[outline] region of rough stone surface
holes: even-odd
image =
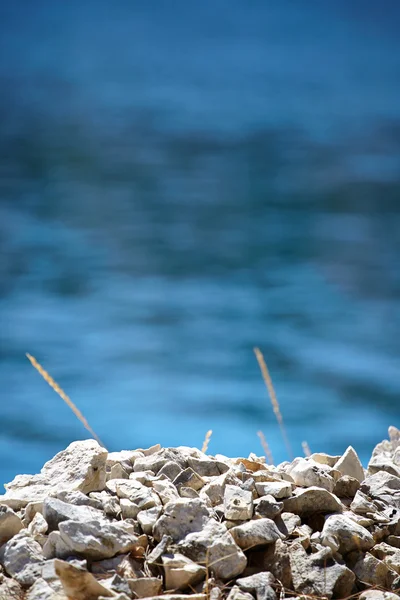
[[[151,596],[157,596],[161,594],[162,590],[163,583],[162,579],[155,577],[142,577],[134,579],[127,579],[131,591],[135,596],[137,598],[145,598]]]
[[[245,569],[247,562],[246,556],[234,541],[230,532],[228,532],[224,526],[212,520],[211,519],[202,530],[188,534],[178,545],[180,552],[196,562],[209,568],[215,577],[224,581],[229,580],[241,574]]]
[[[335,465],[335,469],[339,471],[342,475],[342,476],[346,475],[354,478],[361,483],[365,478],[364,470],[357,454],[353,447],[349,446],[343,455],[339,459]]]
[[[350,596],[355,580],[355,576],[353,572],[344,565],[338,563],[333,560],[329,549],[325,548],[313,554],[308,555],[300,543],[294,543],[290,549],[290,560],[294,591],[300,593],[316,595],[325,597],[329,599],[334,597],[339,598],[343,598]]]
[[[374,539],[367,529],[357,524],[352,520],[344,515],[331,515],[326,520],[321,535],[321,543],[329,547],[334,540],[338,545],[338,551],[344,555],[354,550],[363,551],[368,550],[374,546]]]
[[[253,496],[251,491],[247,491],[232,485],[228,485],[225,487],[224,498],[224,510],[225,518],[229,520],[247,520],[252,518],[253,512]]]
[[[18,581],[22,586],[27,587],[35,582],[40,572],[39,566],[41,567],[44,562],[44,558],[41,546],[22,530],[21,532],[17,534],[0,548],[0,562],[4,567],[7,573]]]
[[[296,485],[308,488],[314,486],[325,489],[332,493],[335,483],[334,478],[318,463],[308,459],[302,458],[296,460],[294,465],[288,472],[293,479]]]
[[[97,519],[103,519],[103,512],[90,506],[80,505],[73,505],[55,498],[47,497],[43,503],[43,515],[48,525],[49,531],[57,530],[60,523],[67,520],[82,521],[82,522]]]
[[[276,525],[271,519],[266,518],[262,518],[257,520],[248,522],[230,529],[230,533],[238,545],[242,550],[246,550],[273,543],[277,540],[284,537],[279,530]]]
[[[98,520],[93,520],[85,522],[67,520],[59,524],[59,530],[62,541],[69,550],[71,554],[75,554],[89,558],[93,560],[100,560],[105,558],[109,558],[121,553],[133,551],[138,546],[138,538],[120,525]]]
[[[303,516],[309,515],[318,512],[325,513],[342,512],[343,508],[339,498],[325,489],[316,487],[311,487],[306,489],[298,488],[293,496],[284,501],[284,510],[287,512],[291,512]]]
[[[116,597],[115,593],[97,581],[94,576],[85,569],[64,561],[56,559],[54,562],[55,572],[60,579],[66,596],[75,600],[91,600],[100,596],[107,598]]]
[[[108,452],[94,440],[72,442],[66,449],[60,452],[52,459],[46,463],[38,475],[18,475],[12,482],[5,484],[6,494],[0,497],[0,504],[5,504],[17,510],[25,506],[30,502],[42,501],[48,496],[61,490],[89,492],[104,489],[105,483],[105,466]]]
[[[204,579],[206,575],[206,568],[197,564],[182,554],[176,553],[176,554],[163,555],[162,560],[164,570],[165,584],[167,590],[184,590],[191,586],[194,586]]]
[[[354,449],[348,448],[341,458],[319,453],[275,466],[266,465],[264,459],[252,454],[247,458],[210,457],[192,447],[162,448],[158,445],[149,448],[108,454],[93,441],[79,442],[70,446],[46,464],[38,475],[17,477],[9,486],[0,506],[0,599],[10,600],[13,594],[28,600],[83,600],[153,598],[176,600],[271,600],[287,598],[344,598],[348,596],[393,600],[400,585],[400,431],[390,427],[389,438],[375,448],[366,479]]]
[[[270,495],[261,497],[255,500],[254,503],[255,514],[260,517],[263,517],[273,519],[281,513],[283,509],[283,502],[276,501],[274,497]]]
[[[174,541],[178,541],[185,537],[188,533],[196,532],[201,530],[210,518],[210,511],[200,499],[181,499],[179,500],[170,502],[164,506],[164,514],[159,518],[154,527],[154,536],[157,541],[160,541],[163,535],[170,535]]]
[[[11,539],[15,535],[23,528],[23,524],[20,518],[15,513],[12,509],[5,505],[0,505],[0,546]]]

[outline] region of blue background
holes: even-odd
[[[201,446],[206,430],[213,429],[209,452],[240,456],[262,451],[256,432],[263,430],[277,462],[287,457],[252,349],[259,345],[268,363],[294,454],[301,454],[301,442],[306,439],[312,451],[340,453],[351,443],[366,463],[374,446],[399,418],[400,296],[400,73],[399,2],[227,1],[82,1],[17,1],[0,5],[0,480],[5,483],[18,473],[34,471],[71,441],[88,436],[80,423],[28,363],[24,352],[32,353],[68,393],[110,449],[135,448],[153,444]]]

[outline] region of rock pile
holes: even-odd
[[[400,431],[391,426],[388,440],[377,445],[365,472],[352,446],[341,457],[318,453],[276,466],[266,465],[264,457],[230,458],[221,455],[209,456],[194,448],[153,448],[109,453],[93,440],[75,442],[48,462],[37,476],[20,475],[5,486],[6,492],[0,499],[0,599],[52,600],[155,599],[162,594],[165,600],[254,600],[276,600],[280,598],[345,598],[353,594],[362,600],[400,599],[395,592],[400,589]]]

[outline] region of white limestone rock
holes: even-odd
[[[211,517],[209,510],[200,499],[181,499],[179,500],[170,502],[164,506],[164,513],[157,521],[153,530],[154,538],[159,542],[164,535],[170,535],[174,541],[178,541],[185,537],[188,533],[190,533],[202,530]]]
[[[32,520],[28,526],[27,530],[28,530],[29,534],[33,536],[33,537],[38,536],[43,536],[47,533],[48,529],[48,524],[47,522],[41,513],[37,512]]]
[[[352,590],[355,580],[353,572],[344,565],[336,563],[332,558],[331,551],[328,547],[309,555],[300,543],[296,542],[291,545],[289,554],[293,584],[293,588],[297,593],[308,594],[329,599],[334,598],[344,598],[351,595]]]
[[[318,463],[323,465],[327,465],[330,467],[334,467],[337,462],[341,457],[339,456],[334,456],[326,454],[327,453],[315,453],[311,454],[310,459]]]
[[[76,554],[92,560],[99,560],[112,557],[118,554],[129,552],[135,549],[138,545],[138,537],[127,531],[123,525],[118,523],[111,523],[104,520],[93,520],[84,522],[68,520],[64,521],[59,524],[59,531],[61,540],[70,551],[70,554]]]
[[[201,531],[196,531],[187,535],[178,543],[178,548],[181,553],[190,558],[198,564],[204,565],[209,568],[216,578],[224,581],[232,579],[242,573],[246,567],[247,561],[246,557],[243,552],[234,541],[231,535],[223,524],[210,519]]]
[[[371,590],[367,590],[361,593],[358,600],[400,600],[400,596],[394,593],[382,591],[375,589]]]
[[[75,600],[92,600],[101,596],[105,598],[114,598],[118,595],[106,587],[96,580],[94,576],[86,570],[73,564],[55,558],[54,565],[57,576],[60,578],[66,596]]]
[[[254,501],[254,505],[255,515],[259,517],[264,517],[274,519],[282,512],[283,508],[283,502],[276,501],[274,497],[270,495],[266,495],[259,498]]]
[[[205,480],[201,477],[192,469],[192,468],[188,467],[181,471],[174,480],[173,483],[178,491],[183,487],[192,489],[196,491],[200,490],[205,484]]]
[[[400,509],[400,477],[398,477],[385,471],[380,471],[375,474],[368,476],[362,483],[359,491],[369,496],[373,499],[380,500],[397,509]]]
[[[0,499],[0,504],[5,504],[16,510],[23,508],[30,502],[41,502],[48,496],[57,493],[61,490],[72,491],[80,491],[86,494],[90,492],[104,489],[105,483],[105,465],[107,457],[107,451],[92,439],[77,441],[72,443],[44,465],[40,473],[35,475],[18,475],[12,482],[5,484],[6,492]]]
[[[206,568],[197,564],[182,554],[177,553],[175,554],[162,555],[162,562],[164,570],[165,584],[166,590],[183,590],[196,585],[206,577]]]
[[[162,512],[162,507],[157,506],[152,508],[145,510],[139,512],[137,516],[137,520],[145,534],[152,535],[154,526],[160,516]]]
[[[64,502],[56,498],[48,497],[43,501],[43,516],[48,525],[49,531],[57,530],[60,523],[67,520],[82,521],[88,521],[95,519],[100,520],[104,518],[103,511],[84,505],[75,505]]]
[[[264,571],[245,577],[237,579],[236,584],[241,591],[248,593],[255,594],[257,600],[276,600],[276,595],[273,586],[275,582],[275,578],[271,572],[266,572]]]
[[[287,512],[291,512],[303,516],[309,515],[316,512],[327,513],[342,512],[343,508],[342,504],[336,496],[327,490],[316,487],[310,487],[305,489],[299,488],[296,489],[293,496],[285,500],[284,501],[284,510]]]
[[[0,562],[8,574],[17,580],[23,587],[27,587],[33,584],[40,574],[42,566],[44,562],[44,558],[41,546],[27,534],[26,530],[22,530],[0,548]]]
[[[386,589],[386,590],[400,587],[400,579],[396,572],[389,568],[387,564],[383,561],[381,561],[368,552],[366,554],[362,554],[354,566],[353,571],[359,580],[365,584],[373,586],[377,586]]]
[[[261,496],[272,495],[276,499],[282,499],[287,498],[291,496],[293,487],[290,482],[284,481],[269,481],[264,482],[255,482],[256,489],[260,497]]]
[[[347,516],[335,514],[327,517],[321,533],[321,542],[323,545],[330,546],[333,539],[337,542],[340,554],[345,555],[354,550],[364,551],[368,550],[374,546],[374,539],[367,529],[359,525]]]
[[[131,578],[127,579],[131,591],[134,595],[134,598],[147,598],[150,596],[159,596],[162,592],[162,586],[163,584],[162,579],[155,577],[141,577],[133,579]]]
[[[227,600],[254,600],[254,598],[251,593],[246,592],[244,591],[236,585],[234,585],[231,589],[227,597]]]
[[[42,578],[38,578],[29,590],[26,595],[25,600],[70,600],[64,592],[60,583],[60,589],[56,589],[45,580]],[[11,600],[12,596],[11,595],[10,600]]]
[[[224,495],[224,512],[226,520],[247,520],[252,518],[253,514],[253,496],[251,491],[247,491],[235,486],[230,485],[226,485]]]
[[[243,550],[248,550],[251,548],[255,548],[273,543],[279,539],[283,539],[284,537],[277,527],[273,520],[266,518],[262,518],[256,520],[250,521],[232,528],[229,531],[238,546]]]
[[[321,465],[309,459],[303,458],[299,458],[294,461],[292,466],[288,471],[297,486],[301,486],[306,488],[314,486],[322,488],[332,492],[335,484],[334,478],[326,471],[325,465]]]
[[[20,518],[12,509],[5,505],[0,505],[0,546],[11,539],[15,535],[23,528],[23,524]]]
[[[365,475],[363,467],[359,458],[356,452],[352,446],[349,446],[346,450],[342,457],[339,459],[335,465],[335,469],[341,472],[342,476],[346,475],[352,477],[356,479],[361,483],[365,479]]]

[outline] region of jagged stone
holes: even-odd
[[[162,480],[156,481],[153,482],[153,489],[158,495],[163,505],[165,505],[169,502],[172,502],[180,499],[179,494],[176,488],[172,482],[166,479]]]
[[[92,439],[72,443],[64,450],[60,452],[52,459],[46,463],[38,475],[18,475],[12,482],[5,484],[6,492],[0,499],[0,504],[5,504],[16,510],[24,507],[30,502],[41,502],[48,496],[63,490],[73,491],[77,490],[86,493],[104,489],[105,483],[105,465],[108,452]]]
[[[174,461],[168,461],[160,470],[158,473],[158,477],[163,475],[167,477],[168,479],[172,481],[183,471],[180,465]]]
[[[82,521],[89,521],[95,519],[100,520],[104,518],[103,512],[97,509],[84,505],[75,505],[64,502],[56,498],[48,497],[43,501],[43,516],[48,525],[49,531],[57,530],[60,523],[67,520]]]
[[[255,514],[259,517],[263,517],[267,518],[274,519],[282,512],[283,508],[283,502],[276,501],[274,497],[269,495],[256,499],[254,502],[254,510]]]
[[[330,546],[332,539],[337,541],[339,553],[344,555],[354,550],[365,551],[373,547],[374,543],[374,539],[367,529],[359,525],[345,515],[331,515],[326,520],[321,533],[321,541],[323,545]]]
[[[145,534],[152,534],[154,526],[160,516],[162,512],[162,507],[158,506],[145,510],[141,511],[137,514],[137,519],[142,529]]]
[[[16,581],[5,576],[2,580],[0,577],[0,600],[18,600],[23,597],[24,591],[20,584]]]
[[[188,457],[188,466],[192,468],[199,476],[204,477],[218,477],[221,473],[221,463],[204,455],[204,458]],[[223,465],[223,472],[226,472],[230,468],[226,465]]]
[[[201,489],[200,494],[200,498],[212,507],[214,507],[223,504],[224,494],[226,485],[233,485],[240,486],[241,482],[230,470],[218,477],[214,478]]]
[[[111,598],[117,595],[96,580],[94,576],[86,570],[82,568],[61,560],[55,558],[54,565],[56,573],[60,579],[65,593],[68,597],[77,600],[92,600],[101,596],[107,598]]]
[[[231,588],[231,589],[227,597],[227,600],[254,600],[254,598],[251,593],[246,592],[241,589],[236,585]]]
[[[44,562],[44,558],[41,546],[27,534],[26,530],[22,530],[2,546],[0,550],[0,562],[8,574],[14,578],[24,587],[28,587],[34,583],[41,571],[41,567]]]
[[[189,467],[180,472],[173,482],[178,491],[183,487],[190,488],[196,491],[201,489],[205,484],[205,480]]]
[[[148,509],[161,504],[159,497],[151,489],[137,481],[131,479],[127,480],[116,480],[116,493],[119,498],[127,499],[138,507],[138,511]]]
[[[295,542],[291,545],[289,553],[290,558],[293,587],[296,592],[324,597],[329,599],[334,597],[339,598],[343,598],[350,596],[355,580],[354,573],[344,565],[339,564],[333,560],[330,548],[324,548],[319,551],[309,555],[307,553],[300,543]]]
[[[23,524],[20,518],[12,509],[5,505],[0,505],[0,546],[11,539],[15,535],[23,528]]]
[[[369,585],[377,586],[388,589],[398,588],[400,583],[399,577],[396,572],[389,568],[385,562],[378,559],[368,552],[366,554],[361,556],[354,566],[353,571],[359,580],[363,583]]]
[[[290,482],[284,481],[275,481],[257,482],[257,480],[255,484],[259,496],[265,496],[270,495],[277,499],[282,499],[287,498],[291,496],[293,487]]]
[[[57,590],[53,587],[46,581],[42,578],[38,578],[29,590],[26,595],[25,600],[69,600],[66,594],[62,590]],[[14,597],[10,595],[9,600]]]
[[[200,531],[211,517],[209,510],[200,499],[178,499],[180,500],[170,502],[164,506],[164,513],[157,521],[153,529],[154,538],[159,542],[164,535],[170,535],[174,541],[180,540],[190,533]]]
[[[29,534],[33,536],[33,537],[38,536],[43,536],[47,533],[48,529],[48,524],[42,514],[38,512],[34,517],[28,526],[27,530],[28,530]]]
[[[68,504],[82,506],[89,506],[94,509],[103,510],[103,504],[102,500],[96,497],[99,493],[99,497],[102,498],[105,492],[94,492],[87,495],[79,491],[61,491],[52,496]],[[39,511],[42,512],[42,507]]]
[[[161,579],[156,577],[142,577],[134,579],[127,579],[131,592],[133,593],[135,598],[146,598],[150,596],[156,596],[160,595],[162,591],[162,587],[163,583]]]
[[[230,529],[230,533],[237,544],[242,550],[246,550],[273,543],[277,540],[284,537],[272,520],[267,518],[262,518],[257,520],[247,522],[243,524]]]
[[[196,585],[206,576],[206,568],[197,564],[182,554],[176,553],[176,554],[162,555],[162,562],[164,570],[165,584],[166,590],[183,590]]]
[[[334,478],[327,472],[325,467],[309,459],[301,458],[297,458],[294,462],[291,468],[289,468],[288,472],[293,479],[296,485],[308,488],[313,486],[325,489],[332,493],[335,483]]]
[[[359,491],[374,499],[380,500],[399,510],[400,508],[400,478],[385,471],[380,471],[375,474],[367,477],[362,483]]]
[[[370,551],[371,554],[380,560],[383,560],[388,566],[399,574],[400,574],[400,549],[397,549],[387,543],[379,543],[374,546]]]
[[[305,488],[307,489],[298,488],[296,489],[293,496],[284,500],[284,512],[291,512],[303,516],[309,515],[317,512],[326,513],[341,512],[343,511],[343,507],[339,499],[333,494],[327,490],[315,487]]]
[[[342,457],[338,456],[334,456],[326,454],[327,453],[315,453],[311,454],[310,459],[320,464],[327,465],[330,467],[334,467],[339,459]]]
[[[191,559],[198,564],[208,567],[217,579],[228,580],[232,579],[242,573],[246,567],[247,561],[246,557],[242,551],[235,542],[230,533],[226,529],[224,525],[211,519],[208,522],[201,531],[196,531],[187,535],[178,544],[178,548],[180,552]]]
[[[225,518],[231,520],[247,520],[252,518],[253,514],[253,497],[251,491],[247,491],[232,485],[226,485],[224,495],[224,510]]]
[[[262,572],[245,577],[237,579],[236,584],[242,592],[253,594],[255,594],[257,600],[276,600],[276,595],[272,586],[275,582],[275,577],[269,572]]]
[[[335,469],[339,471],[342,475],[342,476],[346,475],[354,478],[361,483],[365,478],[365,474],[360,460],[356,452],[352,446],[349,446],[346,450],[342,457],[339,459],[335,465]]]
[[[382,591],[375,589],[371,590],[367,590],[361,593],[358,600],[400,600],[400,596],[394,593]]]
[[[275,517],[275,522],[279,530],[285,538],[291,535],[297,527],[301,525],[301,519],[298,515],[287,512],[284,512],[276,518]]]
[[[336,482],[333,491],[334,494],[340,498],[354,498],[354,497],[358,490],[360,485],[359,481],[355,478],[347,475],[343,475]]]
[[[104,520],[94,520],[83,522],[69,520],[60,523],[59,528],[60,537],[62,541],[69,550],[71,554],[76,554],[94,560],[100,560],[106,558],[110,558],[118,554],[133,551],[138,545],[138,537],[130,533],[121,525],[117,523],[109,523]]]

